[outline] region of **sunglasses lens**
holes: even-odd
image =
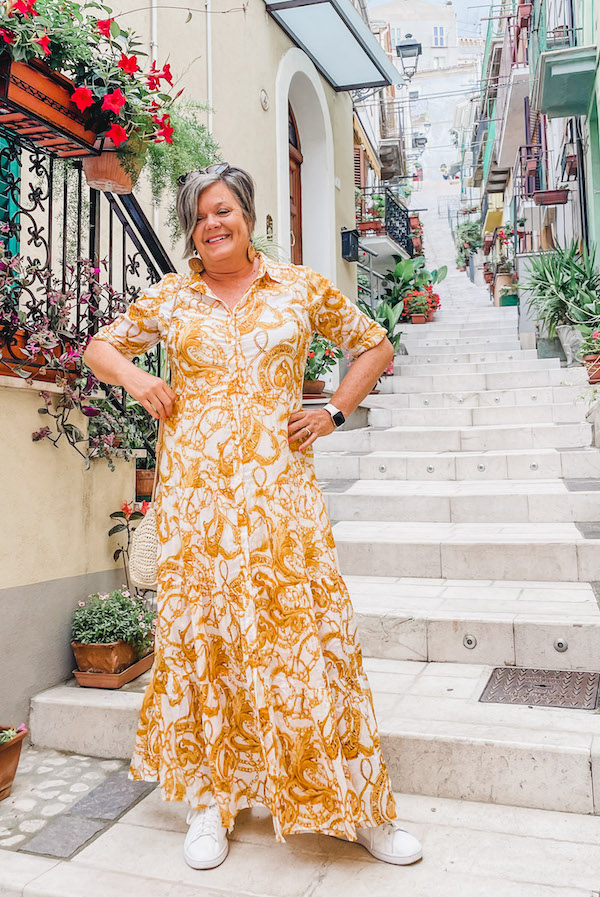
[[[196,170],[195,172],[189,172],[178,177],[177,182],[179,186],[182,186],[185,182],[189,174],[195,173],[204,174],[212,173],[219,174],[223,173],[231,168],[228,163],[218,163],[210,165],[203,169]]]

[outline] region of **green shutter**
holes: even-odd
[[[15,221],[18,215],[18,208],[11,195],[8,184],[15,181],[13,180],[19,177],[20,169],[20,165],[18,161],[7,162],[0,152],[0,223],[7,224]],[[7,250],[10,255],[18,254],[19,250],[19,238],[14,236],[8,239]],[[0,151],[4,149],[7,145],[6,141],[0,137]]]

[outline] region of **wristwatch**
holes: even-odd
[[[342,411],[341,411],[332,404],[329,403],[324,406],[324,410],[328,412],[330,415],[336,428],[341,426],[345,421],[345,417]]]

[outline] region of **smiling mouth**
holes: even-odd
[[[212,238],[205,241],[209,245],[221,242],[228,238],[230,236],[228,235],[221,235],[218,237]]]

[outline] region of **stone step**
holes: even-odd
[[[403,660],[526,667],[536,669],[597,670],[600,654],[600,610],[594,590],[590,584],[577,582],[477,581],[346,576],[345,581],[351,594],[363,656]]]
[[[498,426],[434,427],[406,427],[398,426],[383,430],[368,428],[338,432],[319,438],[319,451],[346,451],[461,452],[482,452],[509,449],[554,448],[579,448],[591,445],[592,433],[590,424],[586,422],[560,424],[552,423],[502,425]]]
[[[537,350],[490,351],[478,352],[460,352],[452,351],[432,353],[425,349],[411,350],[407,356],[401,356],[401,366],[413,364],[417,365],[446,363],[446,357],[451,358],[453,364],[464,364],[493,363],[513,361],[520,362],[538,360]]]
[[[369,408],[461,408],[523,406],[533,406],[551,404],[577,403],[585,410],[588,406],[585,400],[587,390],[580,384],[569,386],[552,386],[494,390],[482,390],[471,392],[403,393],[387,391],[394,383],[398,383],[402,378],[387,377],[379,383],[380,395],[368,395],[360,405]]]
[[[382,378],[378,387],[384,392],[412,393],[435,392],[452,392],[465,393],[489,390],[499,390],[517,388],[530,388],[544,386],[581,385],[583,394],[589,391],[587,373],[583,367],[568,368],[543,368],[530,366],[525,370],[499,372],[459,373],[436,373],[431,365],[427,365],[424,371],[416,371],[407,367],[406,373]]]
[[[509,523],[461,523],[365,521],[359,522],[344,520],[334,524],[332,528],[343,575],[410,577],[492,580],[509,579],[551,581],[566,580],[584,582],[600,581],[600,528],[592,524],[577,526],[573,522]],[[586,525],[595,538],[585,538],[584,533]]]
[[[574,423],[585,420],[587,406],[582,403],[573,403],[558,404],[496,405],[477,407],[432,408],[428,407],[414,408],[371,408],[368,415],[369,425],[375,428],[386,428],[398,426],[420,427],[425,426],[451,427],[484,426],[497,426],[501,424],[538,423]]]
[[[12,897],[111,897],[288,897],[396,897],[400,892],[415,897],[597,897],[600,820],[592,814],[534,809],[475,801],[395,793],[399,823],[422,840],[424,860],[401,868],[374,860],[362,846],[322,835],[289,836],[285,845],[275,842],[270,814],[262,808],[240,811],[231,834],[228,860],[215,870],[198,872],[185,865],[182,853],[188,806],[181,802],[165,802],[156,787],[67,861],[10,850],[0,850],[0,893]],[[490,754],[484,757],[485,769],[490,770]],[[400,877],[403,883],[402,891],[397,890]]]
[[[522,350],[520,344],[517,340],[501,340],[495,341],[491,339],[484,341],[472,340],[468,341],[446,340],[434,343],[430,341],[410,341],[402,336],[402,341],[408,352],[408,358],[424,355],[428,356],[437,355],[455,354],[460,351],[473,353],[490,352],[503,352],[520,353],[524,351],[535,353],[531,357],[537,357],[537,350]]]
[[[512,360],[483,362],[454,362],[454,356],[450,356],[447,363],[427,363],[407,362],[407,356],[400,356],[400,360],[394,363],[394,375],[412,377],[433,375],[469,375],[481,373],[512,373],[547,370],[552,369],[560,369],[560,362],[559,358],[535,359],[522,359],[516,358]]]
[[[436,481],[361,479],[354,482],[334,480],[323,485],[329,515],[332,520],[464,523],[491,522],[523,523],[548,522],[592,522],[600,520],[600,485],[589,481],[535,480]]]
[[[600,773],[600,715],[587,711],[482,703],[478,700],[492,671],[492,666],[454,663],[433,663],[365,658],[365,666],[372,688],[382,745],[394,787],[403,791],[444,797],[591,814],[600,812],[599,800],[594,801],[592,782]],[[33,744],[99,757],[130,758],[148,673],[136,680],[136,691],[107,691],[78,687],[71,682],[42,692],[32,700],[31,733]],[[134,869],[147,868],[141,861],[139,835],[136,839],[135,857]],[[106,868],[118,869],[114,854],[97,861]],[[100,838],[86,849],[98,858],[92,847],[101,843]],[[272,894],[286,894],[284,888]]]
[[[328,451],[315,453],[315,467],[320,481],[340,479],[352,481],[358,479],[379,480],[426,480],[430,481],[501,480],[535,480],[563,479],[582,480],[588,478],[592,487],[600,476],[600,451],[593,447],[572,450],[546,449],[512,450],[481,452],[446,452],[438,453],[416,452],[391,452],[375,451],[358,454],[351,451]]]

